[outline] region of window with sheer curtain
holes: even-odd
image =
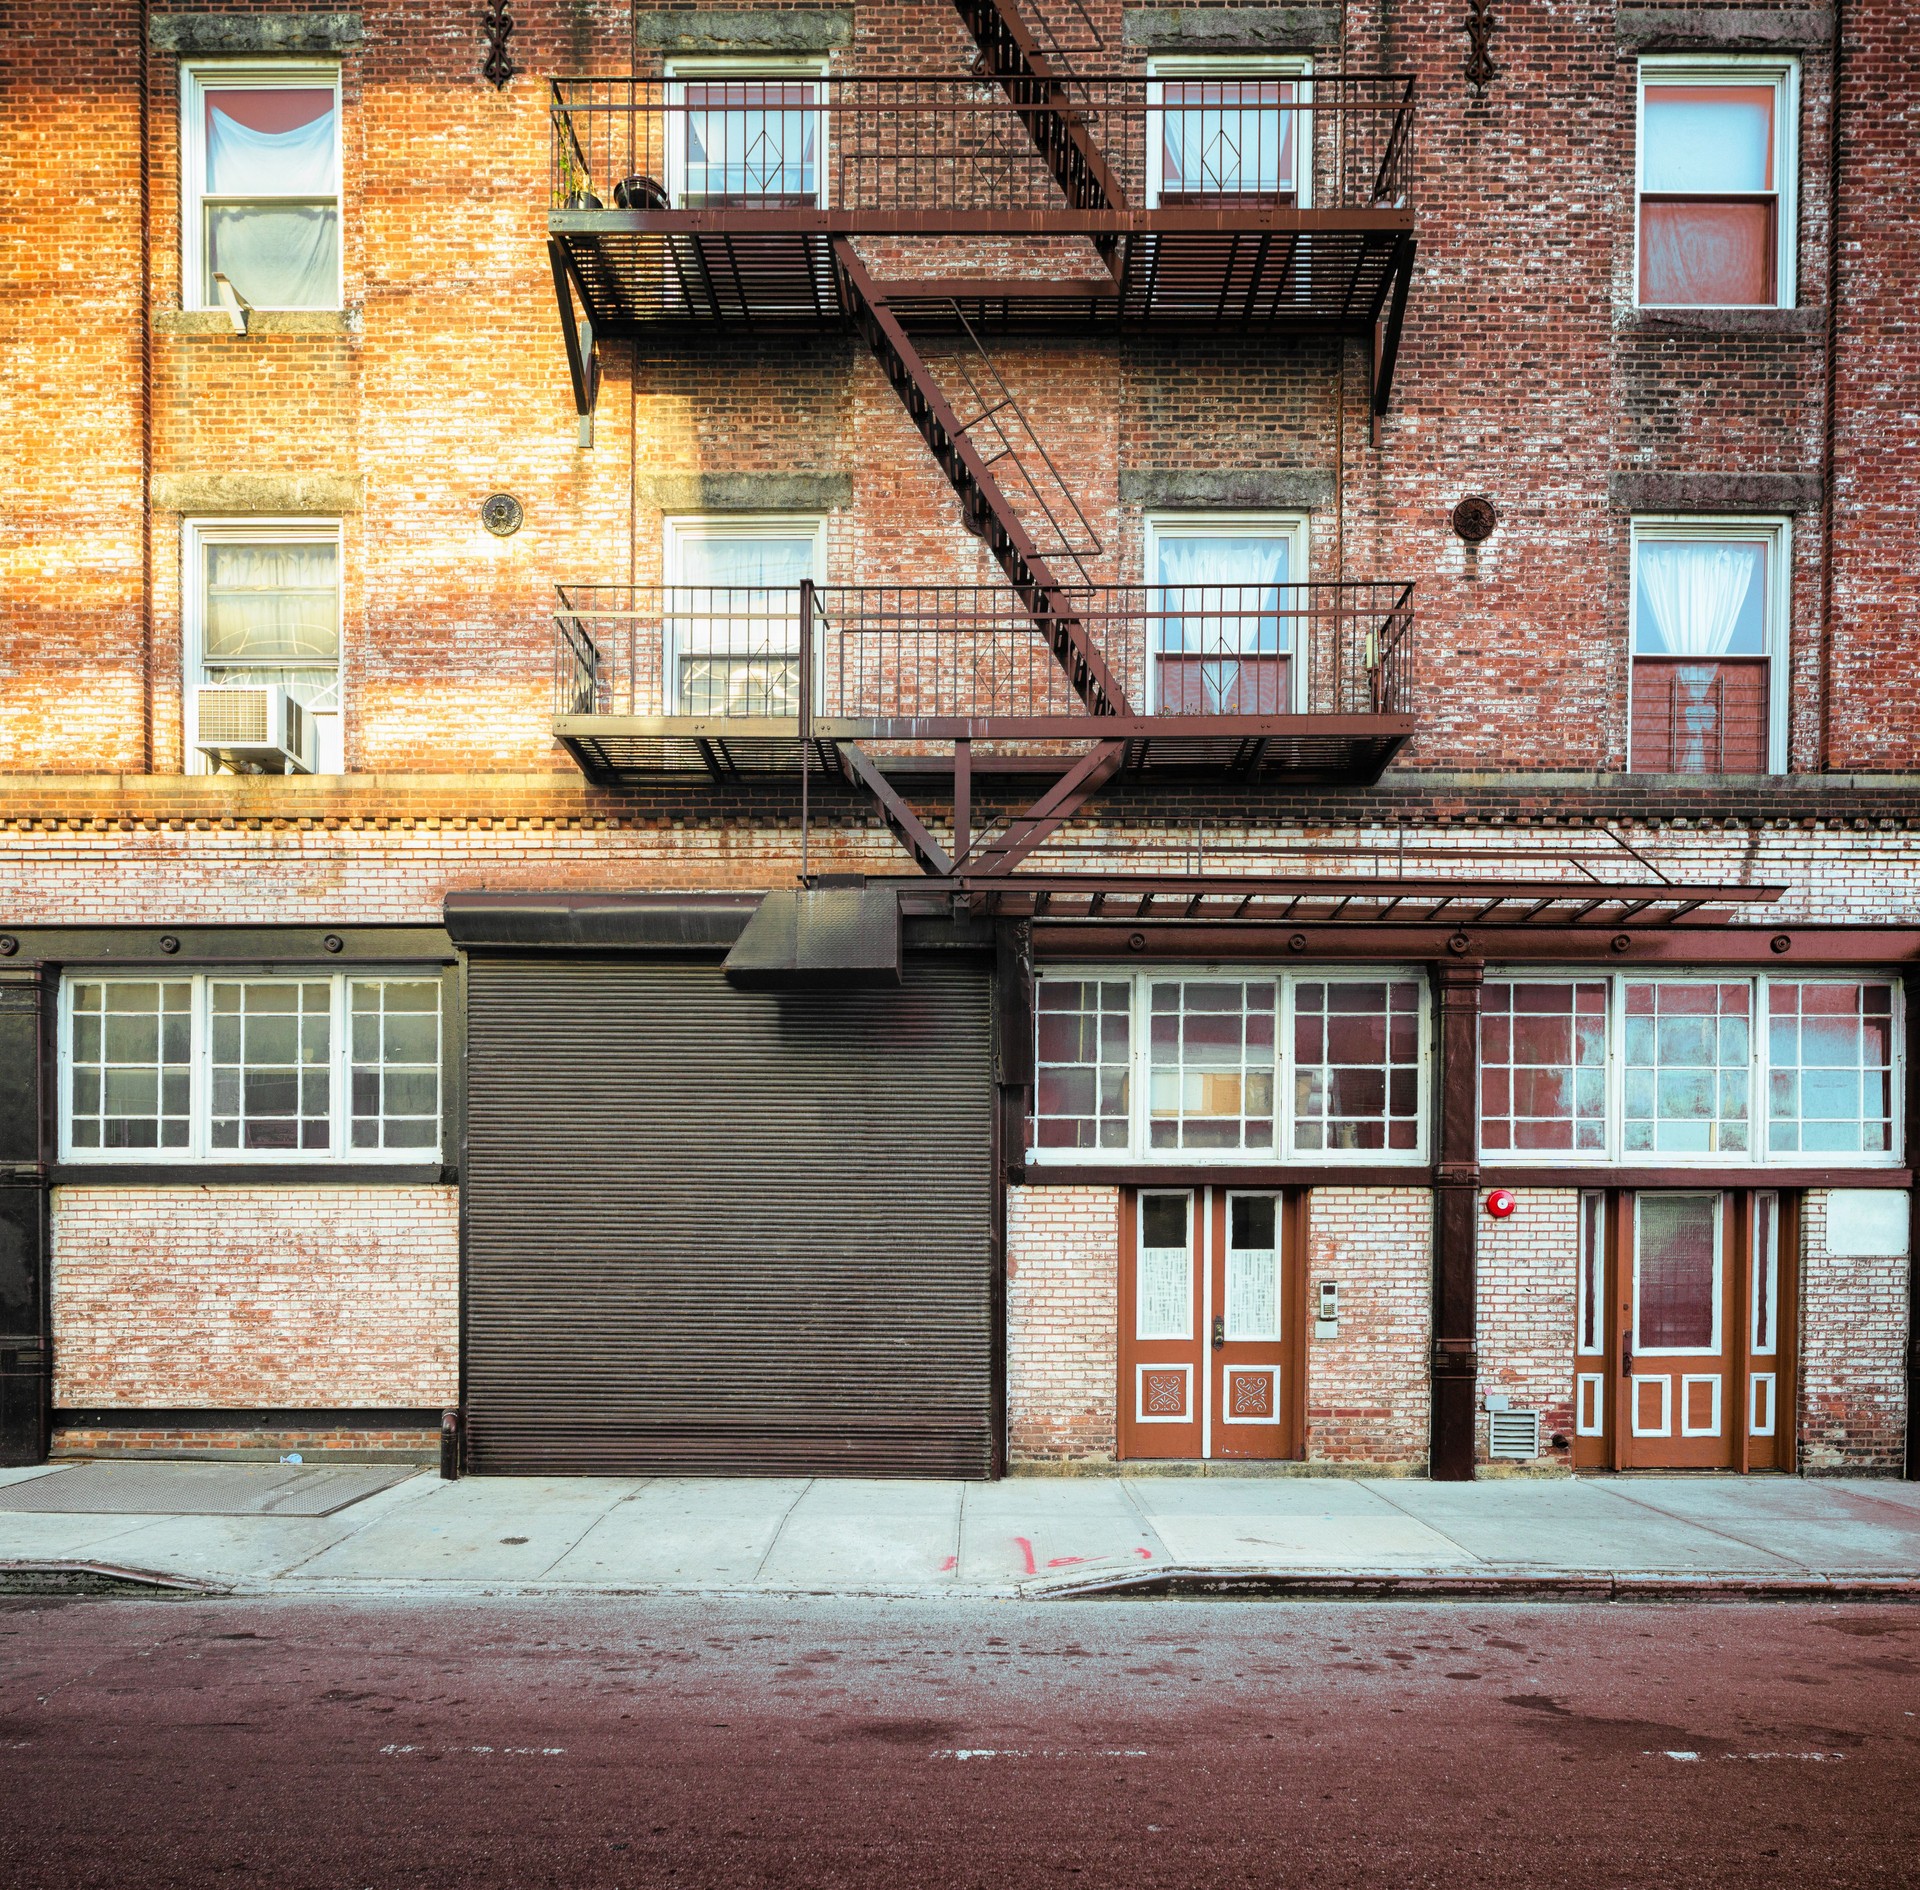
[[[1639,302],[1649,306],[1771,306],[1791,303],[1791,180],[1793,76],[1788,66],[1736,64],[1716,69],[1663,60],[1642,64],[1639,171]]]
[[[263,528],[206,523],[188,526],[188,566],[198,586],[190,605],[194,665],[188,679],[206,684],[241,683],[278,684],[310,711],[315,725],[318,772],[339,772],[343,765],[340,719],[341,599],[337,529],[331,524]]]
[[[1151,601],[1156,707],[1160,714],[1280,714],[1291,708],[1295,594],[1289,587],[1295,551],[1295,530],[1222,527],[1218,532],[1161,527],[1153,540],[1154,585]]]
[[[800,689],[798,585],[817,576],[819,532],[816,522],[804,521],[790,528],[677,525],[670,535],[670,686],[678,714],[708,716],[788,716],[798,714]]]
[[[1636,528],[1633,550],[1633,693],[1631,765],[1636,772],[1759,773],[1773,767],[1771,650],[1783,526],[1707,529],[1672,525]]]
[[[323,309],[340,307],[340,148],[337,73],[331,69],[255,74],[208,68],[189,75],[185,148],[192,202],[187,227],[189,293],[197,307],[221,306],[217,276],[223,276],[244,301],[259,309]]]

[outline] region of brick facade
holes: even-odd
[[[1118,1191],[1110,1188],[1015,1187],[1008,1193],[1008,1448],[1014,1461],[1113,1457],[1115,1446]]]
[[[87,1186],[55,1189],[53,1225],[55,1404],[71,1408],[427,1408],[451,1403],[458,1395],[459,1274],[457,1190],[446,1187],[253,1188],[224,1186],[141,1188]]]
[[[1476,1460],[1489,1462],[1486,1395],[1507,1395],[1516,1409],[1539,1411],[1542,1461],[1566,1465],[1573,1431],[1573,1367],[1579,1195],[1578,1189],[1518,1189],[1514,1213],[1505,1220],[1481,1218],[1478,1257],[1478,1389],[1482,1406],[1476,1421]]]
[[[1828,1191],[1811,1191],[1804,1199],[1801,1224],[1799,1424],[1801,1469],[1810,1474],[1898,1472],[1904,1460],[1907,1421],[1906,1355],[1910,1261],[1907,1255],[1839,1256],[1829,1251],[1827,1239]]]

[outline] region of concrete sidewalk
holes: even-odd
[[[786,1479],[510,1478],[443,1483],[434,1475],[244,1464],[102,1462],[0,1472],[0,1585],[33,1584],[44,1570],[94,1568],[161,1576],[242,1594],[322,1595],[713,1591],[978,1597],[1251,1586],[1289,1593],[1920,1595],[1920,1483],[1715,1477],[1511,1479],[1460,1485],[1406,1479],[1214,1478],[1011,1479],[1000,1484]]]

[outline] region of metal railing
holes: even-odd
[[[558,79],[552,82],[551,200],[554,208],[704,209],[837,209],[927,213],[1101,208],[1097,182],[1083,174],[1073,203],[1035,143],[1081,132],[1096,147],[1130,206],[1382,208],[1407,206],[1413,179],[1413,80],[1397,74],[1219,77],[1074,76],[1048,81],[966,76]]]
[[[1078,718],[1094,723],[1052,652],[1049,622],[1072,617],[1100,647],[1137,713],[1161,716],[1410,715],[1416,682],[1412,584],[1351,580],[1230,586],[1071,585],[1043,595],[1036,617],[1008,587],[924,585],[753,587],[574,585],[558,587],[554,650],[554,713],[560,717],[798,718],[803,677],[811,664],[811,716],[847,720]]]

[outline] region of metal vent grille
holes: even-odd
[[[1489,1456],[1497,1459],[1530,1460],[1539,1455],[1540,1435],[1540,1420],[1538,1412],[1509,1410],[1489,1413]]]
[[[233,686],[201,689],[197,697],[197,731],[200,742],[263,745],[278,741],[279,731],[270,728],[270,690],[263,686]]]

